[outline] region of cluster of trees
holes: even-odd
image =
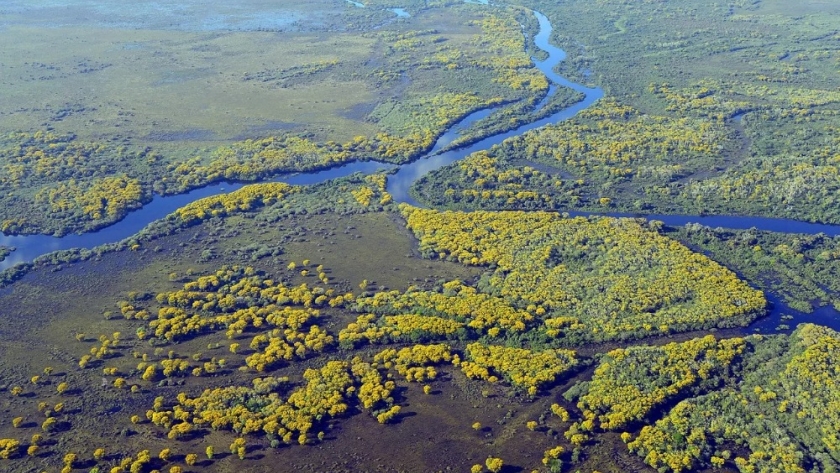
[[[380,314],[398,314],[407,312],[429,317],[435,316],[453,320],[468,327],[477,333],[497,336],[501,333],[511,333],[524,332],[541,312],[535,309],[531,312],[527,309],[521,309],[511,305],[502,298],[485,293],[458,280],[445,282],[439,291],[423,291],[412,288],[404,292],[394,291],[378,292],[372,296],[357,298],[353,309]]]
[[[405,315],[387,316],[384,317],[384,323],[386,327],[392,327],[392,331],[389,336],[399,338],[404,335],[410,338],[414,332],[421,332],[419,336],[444,337],[450,336],[460,331],[464,325],[459,322],[436,317],[411,314],[403,314]]]
[[[531,396],[536,395],[538,389],[554,382],[557,377],[574,369],[579,363],[575,351],[563,349],[536,351],[521,348],[473,343],[466,346],[466,360],[460,363],[461,370],[470,378],[479,378],[493,382],[500,376],[512,385],[519,388],[526,389]]]
[[[371,363],[363,361],[360,357],[354,357],[351,364],[351,370],[356,379],[362,384],[355,391],[363,409],[375,409],[384,407],[389,410],[393,407],[394,401],[391,395],[396,386],[394,381],[390,380],[385,381],[381,373],[378,368],[378,362]]]
[[[342,347],[351,348],[363,343],[375,343],[384,344],[405,341],[423,341],[453,338],[463,338],[465,334],[463,323],[435,316],[408,314],[382,317],[374,314],[364,314],[357,317],[356,321],[339,331],[338,338],[339,343]]]
[[[181,432],[188,432],[195,428],[209,427],[215,430],[231,430],[241,435],[263,433],[274,445],[296,443],[303,444],[323,438],[323,434],[315,430],[329,419],[341,416],[356,402],[369,411],[383,424],[394,418],[399,412],[391,394],[395,387],[394,381],[387,381],[375,366],[356,357],[351,362],[332,360],[317,369],[307,369],[303,374],[304,385],[290,389],[287,378],[255,378],[252,387],[232,386],[208,389],[196,397],[190,397],[184,393],[179,394],[173,408],[167,408],[161,398],[145,416],[155,424],[177,432],[176,438],[182,437]],[[290,390],[288,396],[282,397],[281,392]],[[181,428],[184,423],[190,427]]]
[[[549,470],[549,471],[553,473],[561,471],[563,463],[561,457],[565,450],[564,446],[556,446],[556,447],[548,449],[544,452],[542,462]]]
[[[786,420],[789,425],[804,424],[808,434],[800,436],[802,442],[813,452],[825,451],[835,464],[840,464],[840,393],[837,388],[840,383],[840,373],[837,368],[840,354],[840,336],[837,332],[822,326],[808,324],[800,327],[794,334],[790,360],[765,390],[767,395],[762,396],[762,392],[753,391],[759,398],[774,401],[778,404],[777,411],[781,414],[789,414]]]
[[[352,293],[334,297],[334,290],[302,284],[294,287],[272,279],[250,267],[226,266],[213,273],[185,282],[180,290],[159,293],[153,298],[161,306],[156,310],[139,307],[140,302],[151,298],[133,293],[128,296],[135,302],[121,301],[117,304],[126,319],[144,321],[136,330],[137,338],[155,345],[187,340],[203,335],[224,333],[228,338],[236,338],[247,332],[259,332],[252,335],[248,349],[241,350],[238,341],[230,344],[230,352],[244,359],[242,370],[249,368],[261,372],[272,369],[283,363],[327,351],[335,345],[334,337],[313,323],[321,317],[320,311],[314,307],[328,306],[336,307],[353,300]],[[135,350],[131,354],[143,360],[133,368],[107,366],[103,368],[103,374],[114,378],[113,385],[119,389],[130,386],[132,392],[139,392],[140,386],[134,377],[152,383],[162,378],[223,374],[227,367],[227,359],[216,357],[202,360],[201,353],[192,356],[196,364],[170,350],[168,356],[156,361],[148,354]],[[105,335],[79,361],[79,368],[101,366],[101,360],[113,358],[123,346],[120,332],[115,332],[112,336]],[[159,345],[154,356],[162,355],[164,351]],[[323,274],[323,265],[318,265],[315,269]],[[305,260],[302,267],[309,267],[312,262]],[[106,318],[111,318],[111,312],[106,310]],[[79,339],[84,341],[85,335],[80,333]]]
[[[135,314],[144,313],[143,319],[151,319],[146,327],[141,327],[136,331],[139,339],[152,335],[160,341],[177,341],[208,333],[224,332],[228,338],[234,338],[249,330],[259,330],[248,345],[252,351],[245,359],[246,366],[260,372],[270,369],[285,361],[304,358],[313,353],[323,352],[334,344],[334,337],[313,323],[320,317],[320,311],[312,306],[336,306],[353,299],[352,295],[343,295],[340,302],[333,296],[334,290],[321,287],[311,287],[305,283],[294,287],[268,278],[250,267],[231,266],[221,268],[213,274],[199,277],[193,281],[186,282],[181,290],[158,293],[155,298],[161,306],[154,317],[145,309],[138,310],[132,305],[123,305],[126,316],[137,318]],[[218,367],[205,364],[204,369],[193,373],[213,372]],[[145,368],[155,370],[155,364]]]
[[[20,442],[15,439],[11,439],[5,438],[0,440],[0,459],[8,459],[16,457],[19,453],[20,447]]]
[[[819,149],[814,149],[807,157],[793,159],[788,154],[772,156],[751,157],[715,178],[689,182],[681,186],[668,186],[657,191],[661,199],[670,199],[689,208],[700,208],[709,213],[728,214],[739,214],[748,213],[834,223],[840,222],[840,214],[837,210],[839,202],[837,196],[840,189],[840,168],[836,163],[837,145],[833,143]]]
[[[343,144],[331,141],[323,143],[304,136],[286,134],[259,139],[249,139],[222,146],[213,151],[208,158],[196,157],[177,164],[171,164],[166,168],[168,185],[173,192],[192,188],[223,179],[254,180],[282,172],[309,171],[341,164],[350,160],[363,157],[361,143],[366,140],[363,136]]]
[[[676,405],[654,424],[643,427],[636,439],[629,433],[621,434],[631,451],[641,455],[649,465],[668,471],[689,471],[708,464],[716,466],[730,465],[745,473],[761,471],[780,472],[835,471],[840,467],[839,420],[837,414],[840,401],[836,387],[839,380],[836,366],[840,345],[840,334],[825,327],[803,324],[789,337],[783,336],[749,339],[751,347],[743,355],[742,369],[735,373],[742,381],[736,385],[728,385],[718,391],[684,400]]]
[[[679,113],[706,117],[719,121],[729,118],[737,113],[753,109],[755,105],[736,94],[718,93],[731,90],[733,84],[721,84],[718,80],[704,79],[684,88],[676,88],[668,83],[651,83],[648,87],[648,92],[664,100],[667,104],[666,110]],[[758,94],[763,95],[769,92],[769,87],[761,86]]]
[[[579,207],[599,209],[619,205],[631,210],[636,202],[612,201],[620,190],[615,185],[627,181],[646,186],[663,185],[697,171],[706,170],[723,162],[722,145],[729,144],[729,135],[721,123],[704,118],[674,118],[644,114],[613,99],[605,99],[567,121],[537,129],[507,140],[485,152],[479,152],[464,161],[432,173],[415,186],[414,191],[421,200],[451,208],[475,208],[492,209],[519,208],[548,210]],[[574,175],[561,179],[528,168],[516,166],[513,161],[524,159],[555,167]]]
[[[420,241],[420,249],[427,255],[491,268],[478,284],[481,290],[501,297],[512,306],[532,306],[533,313],[576,318],[575,330],[546,327],[559,336],[598,340],[618,339],[720,326],[743,325],[762,315],[766,302],[761,292],[751,288],[728,269],[631,219],[595,218],[564,218],[556,213],[534,212],[441,212],[402,205],[401,210],[410,228]]]
[[[832,222],[838,221],[836,194],[840,181],[838,176],[836,131],[838,123],[840,95],[837,91],[814,85],[786,86],[755,84],[751,82],[706,78],[682,87],[675,87],[668,84],[652,84],[650,90],[667,103],[669,109],[692,115],[728,118],[737,113],[748,113],[743,116],[743,126],[750,153],[746,158],[719,175],[683,183],[674,183],[657,190],[660,200],[669,199],[686,208],[696,208],[715,213],[756,213]]]
[[[331,347],[334,343],[334,337],[316,325],[312,325],[307,332],[298,331],[280,326],[265,334],[256,335],[253,339],[250,346],[255,352],[246,357],[246,365],[259,372],[274,368],[283,360],[288,361],[295,359],[303,359],[314,353],[320,353]]]
[[[379,173],[365,176],[364,180],[374,185],[372,187],[369,185],[363,185],[356,189],[349,191],[359,204],[365,207],[370,206],[371,200],[377,197],[380,205],[386,205],[392,201],[392,196],[386,190],[386,181],[387,177],[383,174]]]
[[[129,313],[143,313],[152,320],[147,324],[157,338],[169,340],[188,338],[204,332],[224,329],[229,338],[241,334],[250,327],[260,328],[267,324],[273,328],[299,330],[319,316],[320,312],[313,307],[333,305],[335,290],[317,286],[311,287],[306,283],[294,286],[270,278],[253,268],[234,265],[222,267],[213,274],[199,277],[194,281],[185,282],[181,290],[158,293],[154,298],[160,305],[155,318],[145,308],[138,311],[132,305]],[[341,301],[352,300],[352,295],[343,295]]]
[[[419,344],[397,350],[392,348],[383,350],[374,355],[374,363],[388,369],[393,369],[408,381],[419,382],[434,380],[438,372],[432,367],[447,362],[457,360],[457,355],[452,355],[449,346],[444,344],[420,345]]]
[[[798,449],[794,440],[785,430],[756,414],[749,399],[740,392],[727,388],[707,395],[680,402],[653,426],[645,426],[636,439],[632,440],[627,436],[629,450],[641,456],[652,467],[675,472],[692,471],[704,464],[721,465],[728,463],[744,473],[763,471],[785,473],[804,473],[803,462],[803,452]],[[748,448],[748,455],[736,456],[726,448],[727,441]]]
[[[339,416],[356,404],[368,411],[380,424],[398,420],[400,409],[392,395],[396,385],[384,375],[390,368],[411,381],[427,381],[437,377],[433,366],[453,360],[449,347],[444,345],[418,346],[376,353],[371,363],[355,356],[351,361],[328,361],[321,368],[305,370],[302,385],[294,389],[287,378],[268,377],[255,379],[252,386],[233,386],[210,388],[194,398],[182,392],[173,404],[167,405],[164,397],[158,397],[146,416],[152,423],[167,429],[169,440],[190,439],[200,428],[231,430],[239,434],[263,432],[274,446],[321,440],[325,434],[313,430],[330,418]],[[140,307],[142,301],[152,299],[151,295],[129,294],[132,302],[121,301],[118,305],[126,319],[144,321],[137,334],[140,340],[154,336],[155,343],[190,339],[204,334],[223,333],[232,338],[255,331],[248,349],[235,342],[228,347],[237,359],[244,356],[244,365],[258,371],[272,370],[283,360],[301,359],[312,353],[324,352],[334,346],[333,337],[312,323],[321,316],[315,307],[328,306],[336,307],[354,302],[353,294],[335,296],[333,290],[306,285],[289,286],[249,267],[225,266],[212,273],[186,281],[181,289],[157,294],[153,299],[161,306],[156,310]],[[197,366],[170,350],[167,358],[157,361],[135,350],[134,356],[144,359],[134,370],[108,366],[102,369],[106,376],[115,376],[114,386],[124,388],[134,375],[152,383],[163,377],[224,373],[227,361],[215,357]],[[392,326],[410,332],[414,324],[426,324],[422,316],[399,315],[385,317]],[[102,345],[111,355],[120,348],[121,334],[115,333],[113,337],[101,336]],[[289,271],[307,268],[323,273],[324,267],[305,260],[289,264]],[[158,346],[154,355],[164,355],[164,349]],[[244,454],[244,445],[238,445],[236,452]],[[201,361],[201,354],[195,354],[192,360]],[[134,383],[132,393],[141,390]],[[136,415],[132,422],[141,422]],[[97,352],[104,348],[95,346]]]
[[[184,225],[191,225],[213,217],[220,217],[229,215],[233,213],[248,211],[260,207],[272,204],[299,190],[299,188],[283,183],[275,182],[269,183],[248,185],[236,191],[205,198],[191,203],[176,210],[172,215]]]
[[[42,189],[35,194],[35,202],[48,208],[55,217],[67,216],[84,220],[103,221],[114,221],[124,216],[131,210],[138,208],[149,199],[149,195],[143,188],[139,180],[130,178],[124,174],[120,176],[112,176],[83,181],[72,179]]]
[[[677,228],[673,236],[689,245],[703,250],[763,289],[779,294],[791,308],[807,313],[813,310],[813,303],[830,304],[840,310],[840,281],[836,276],[840,270],[840,239],[829,237],[823,234],[808,235],[800,234],[789,234],[752,230],[739,230],[715,229],[695,224]]]
[[[0,179],[3,207],[14,211],[0,212],[0,228],[5,232],[29,233],[48,230],[63,233],[70,229],[94,229],[120,219],[129,211],[151,200],[151,187],[143,184],[138,173],[118,168],[117,163],[137,161],[155,163],[160,157],[151,151],[132,151],[103,142],[88,142],[76,139],[74,135],[60,135],[50,132],[38,131],[33,133],[13,133],[0,139],[0,159],[3,175]],[[25,216],[23,221],[18,217]]]
[[[727,140],[726,131],[720,123],[700,118],[674,118],[644,114],[613,99],[605,99],[569,120],[537,129],[506,141],[490,150],[491,158],[503,160],[513,157],[529,159],[562,168],[582,179],[604,183],[614,183],[626,180],[644,182],[668,182],[699,169],[707,168],[721,161],[719,146]]]
[[[647,90],[667,102],[667,110],[684,114],[708,117],[719,121],[729,118],[738,113],[761,110],[765,111],[782,110],[790,112],[789,118],[804,117],[820,111],[816,108],[840,103],[840,94],[836,90],[785,86],[774,86],[738,80],[724,80],[716,78],[704,78],[682,87],[676,87],[667,83],[651,83]]]
[[[497,74],[496,81],[505,85],[515,90],[524,89],[541,96],[547,93],[549,86],[548,80],[542,72],[534,66],[530,57],[527,53],[526,43],[519,22],[513,16],[488,15],[481,20],[473,23],[481,28],[482,34],[476,38],[477,45],[486,52],[486,56],[476,59],[474,65],[491,69]]]
[[[569,397],[578,397],[577,405],[583,414],[585,430],[592,430],[595,421],[604,430],[618,430],[634,422],[644,420],[648,414],[669,401],[695,389],[702,390],[716,387],[724,379],[728,379],[732,372],[729,368],[735,359],[745,351],[748,342],[740,338],[717,340],[713,335],[680,343],[671,343],[661,346],[637,346],[611,351],[604,355],[590,381],[576,385]]]
[[[453,165],[429,173],[416,182],[411,191],[422,201],[438,207],[454,209],[478,208],[487,209],[556,209],[574,206],[581,202],[583,186],[574,180],[555,177],[529,166],[516,166],[494,157],[485,151],[479,151]]]

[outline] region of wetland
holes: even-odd
[[[832,31],[833,7],[815,2],[796,10],[773,0],[698,7],[702,2],[517,2],[495,5],[440,1],[369,2],[243,3],[202,8],[188,2],[143,3],[130,12],[106,1],[4,5],[0,34],[23,38],[2,59],[7,97],[0,104],[4,201],[0,301],[0,394],[8,420],[0,422],[0,460],[5,471],[581,471],[835,471],[840,465],[837,447],[838,254],[833,197],[836,70],[825,64],[840,48]]]

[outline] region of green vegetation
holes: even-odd
[[[0,118],[0,229],[6,233],[64,233],[102,228],[151,200],[223,180],[260,181],[281,173],[322,169],[355,160],[412,161],[429,150],[438,137],[470,112],[490,108],[486,117],[462,132],[450,148],[518,127],[582,99],[563,87],[536,113],[550,86],[531,61],[536,21],[529,8],[547,13],[569,58],[558,69],[570,79],[602,86],[607,97],[570,120],[529,131],[423,177],[411,191],[428,209],[394,203],[385,174],[354,175],[307,188],[269,181],[193,202],[117,244],[52,253],[3,273],[0,307],[0,394],[6,415],[0,422],[0,470],[122,472],[240,471],[282,468],[297,471],[474,471],[605,472],[649,471],[840,472],[839,333],[825,326],[801,325],[790,334],[755,335],[749,325],[767,313],[769,291],[800,311],[840,303],[838,238],[689,227],[672,228],[639,219],[566,216],[563,210],[752,214],[838,222],[838,7],[815,1],[735,0],[728,3],[524,0],[502,7],[443,0],[366,1],[363,8],[338,0],[278,1],[268,13],[261,4],[211,4],[219,23],[196,25],[160,7],[155,15],[119,9],[108,23],[76,4],[0,13],[9,47],[0,52],[5,99]],[[388,9],[400,7],[412,16],[399,18]],[[0,245],[0,261],[15,249]]]
[[[76,221],[94,222],[95,226],[102,226],[116,221],[128,212],[151,200],[149,189],[143,189],[138,180],[130,177],[120,170],[122,164],[136,162],[153,163],[160,158],[155,153],[135,152],[103,143],[81,142],[73,136],[39,132],[30,134],[18,133],[10,135],[0,142],[0,165],[3,169],[3,177],[0,181],[4,213],[0,222],[0,232],[29,232],[51,221],[48,227],[59,231],[73,228]]]
[[[531,312],[513,307],[502,298],[484,293],[458,280],[443,282],[439,291],[423,291],[411,286],[408,291],[402,293],[398,291],[378,292],[370,297],[360,297],[356,299],[357,310],[373,312],[379,314],[396,314],[402,312],[408,312],[426,317],[430,320],[441,318],[453,320],[466,330],[467,328],[477,334],[488,334],[498,336],[503,333],[522,333],[535,317]]]
[[[419,179],[412,189],[414,195],[423,202],[439,207],[454,209],[534,209],[557,210],[571,208],[582,199],[582,181],[562,180],[551,173],[535,168],[538,164],[520,166],[500,162],[484,152],[478,152],[461,161],[455,165],[431,172]]]
[[[393,13],[381,8],[347,8],[346,23],[328,15],[325,24],[299,22],[280,38],[264,31],[227,32],[212,40],[177,28],[152,41],[141,20],[140,29],[110,30],[100,36],[84,36],[82,56],[96,52],[106,59],[70,74],[66,59],[51,56],[51,45],[60,39],[49,29],[42,37],[33,32],[2,32],[26,38],[0,59],[10,64],[9,106],[29,110],[28,97],[45,89],[74,90],[92,82],[108,84],[95,93],[61,98],[43,94],[44,107],[27,115],[26,121],[0,119],[0,165],[3,169],[0,226],[5,233],[64,233],[102,228],[151,200],[152,193],[175,194],[221,180],[255,181],[281,173],[321,169],[354,160],[405,162],[430,149],[436,138],[461,118],[478,109],[510,104],[510,111],[500,111],[481,123],[480,131],[468,131],[466,139],[515,127],[528,117],[517,117],[548,93],[548,81],[531,63],[521,23],[533,29],[531,13],[520,9],[495,9],[453,2],[421,6],[409,20],[391,21]],[[145,44],[130,55],[109,44]],[[111,84],[130,82],[138,86],[131,91],[112,89]],[[574,98],[560,93],[550,106],[556,108]],[[102,124],[94,134],[85,129],[91,121]],[[310,15],[327,8],[323,2],[315,2]],[[35,56],[42,62],[20,64],[21,59]],[[296,12],[301,6],[283,1],[282,6]],[[118,120],[93,119],[107,114],[118,116]],[[8,109],[2,116],[18,115],[19,109]],[[211,99],[213,110],[200,108]],[[27,73],[32,67],[51,71]],[[331,31],[328,42],[318,35]],[[196,80],[208,85],[196,88]]]
[[[474,172],[453,166],[429,175],[413,189],[422,202],[449,208],[512,209],[520,208],[606,210],[655,213],[762,215],[839,223],[836,198],[840,184],[837,178],[838,79],[835,61],[837,41],[833,25],[840,11],[817,2],[804,2],[801,10],[776,0],[699,7],[688,1],[669,2],[666,7],[653,2],[607,1],[602,2],[540,3],[537,7],[555,21],[555,37],[571,57],[560,65],[562,73],[576,81],[595,81],[607,88],[607,99],[566,122],[526,133],[489,150],[490,164],[478,184],[470,177]],[[552,178],[535,183],[510,181],[501,176],[510,172],[523,171],[521,159],[541,164]],[[591,79],[581,75],[585,69],[596,73]],[[517,185],[522,185],[523,196],[514,195]],[[607,31],[617,30],[620,40]]]
[[[790,307],[803,312],[811,312],[813,307],[828,304],[840,309],[840,286],[837,278],[840,253],[840,239],[828,237],[820,234],[810,235],[784,234],[751,230],[737,231],[707,228],[697,225],[690,225],[677,229],[673,236],[688,245],[700,249],[761,287],[780,295]]]
[[[463,372],[470,378],[479,378],[494,382],[498,379],[493,373],[500,375],[513,385],[528,390],[529,395],[535,395],[540,387],[554,382],[558,376],[570,370],[576,366],[575,352],[570,350],[548,350],[540,352],[534,352],[526,349],[497,346],[486,346],[479,343],[467,345],[466,353],[467,361],[462,361],[460,365]]]
[[[637,438],[627,443],[630,449],[645,458],[645,462],[655,467],[663,467],[668,471],[686,471],[703,464],[721,465],[731,461],[741,472],[762,471],[807,471],[805,465],[814,464],[822,471],[834,471],[838,466],[836,409],[831,406],[837,403],[837,374],[834,366],[840,335],[827,328],[807,324],[799,327],[790,337],[757,344],[752,359],[747,361],[742,384],[681,402],[654,425],[644,427]],[[746,450],[744,454],[734,455],[727,445]]]
[[[503,298],[511,305],[525,308],[540,318],[539,330],[546,339],[568,338],[571,342],[617,340],[706,328],[745,325],[762,314],[766,302],[761,294],[738,279],[734,273],[633,220],[605,218],[564,218],[556,213],[536,212],[441,212],[401,206],[409,227],[420,241],[420,249],[425,255],[491,268],[478,284],[479,289]]]
[[[579,398],[577,406],[583,413],[585,420],[582,425],[587,430],[593,430],[596,419],[600,428],[606,430],[618,430],[643,419],[650,413],[673,399],[685,396],[686,392],[713,388],[732,375],[730,368],[734,359],[743,353],[746,347],[746,341],[740,338],[719,340],[710,335],[700,339],[654,347],[644,346],[614,350],[604,355],[590,382],[577,386],[575,396]]]
[[[614,206],[604,187],[594,185],[607,182],[612,185],[631,179],[638,185],[650,185],[663,178],[672,179],[688,175],[708,166],[718,159],[718,143],[725,138],[725,131],[720,124],[707,121],[648,116],[611,100],[604,100],[594,107],[578,114],[573,120],[546,126],[505,141],[485,154],[480,153],[466,161],[432,174],[418,184],[432,183],[431,189],[421,196],[438,205],[453,207],[492,208],[544,208],[553,209],[574,207],[604,209]],[[512,157],[527,160],[560,169],[578,178],[556,176],[519,167],[509,162]]]

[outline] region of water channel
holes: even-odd
[[[601,88],[590,88],[571,82],[557,74],[553,69],[567,56],[563,50],[550,44],[552,28],[550,21],[542,13],[534,12],[541,28],[534,39],[536,46],[547,53],[547,59],[540,61],[534,59],[534,63],[549,79],[551,86],[547,97],[537,107],[543,106],[559,87],[568,87],[584,95],[584,99],[559,112],[509,131],[488,137],[470,145],[441,152],[458,137],[460,132],[492,113],[493,109],[484,109],[469,114],[439,137],[431,150],[418,160],[400,166],[372,161],[360,161],[324,170],[281,176],[273,180],[296,185],[312,185],[357,173],[368,174],[385,170],[392,171],[387,180],[387,190],[396,202],[419,205],[409,194],[410,187],[427,173],[456,162],[475,152],[488,149],[506,139],[545,125],[569,119],[604,96]],[[57,237],[46,235],[13,236],[0,234],[0,245],[16,248],[0,265],[0,270],[31,261],[38,257],[55,251],[76,248],[90,248],[123,240],[135,234],[151,223],[194,201],[207,197],[236,190],[248,184],[242,183],[221,182],[178,195],[156,196],[149,204],[131,213],[118,223],[94,232]],[[660,221],[670,226],[679,226],[691,223],[734,229],[757,229],[777,232],[840,235],[840,226],[808,223],[793,220],[758,217],[669,215],[606,213],[605,215],[619,217],[641,217]],[[771,305],[771,315],[760,320],[744,330],[773,333],[780,324],[785,323],[781,318],[784,314],[795,315],[790,325],[803,322],[814,322],[840,329],[840,313],[830,307],[819,308],[809,315],[787,308],[775,295],[766,294]],[[573,216],[585,216],[594,214],[585,212],[569,212]]]

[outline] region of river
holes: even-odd
[[[396,202],[419,205],[409,194],[410,187],[427,173],[456,162],[475,152],[488,149],[506,139],[547,124],[567,120],[593,104],[605,94],[600,88],[590,88],[571,82],[557,74],[554,69],[566,56],[564,51],[550,43],[552,26],[548,18],[538,12],[534,12],[541,28],[534,39],[536,46],[548,53],[544,61],[534,59],[534,63],[547,77],[551,84],[548,95],[537,107],[543,106],[559,87],[568,87],[584,95],[584,99],[559,112],[509,131],[488,137],[470,145],[451,150],[440,152],[456,139],[462,130],[492,113],[493,109],[483,109],[467,115],[438,138],[433,147],[426,155],[410,163],[399,166],[372,161],[351,163],[325,170],[282,176],[272,180],[297,185],[312,185],[356,173],[369,174],[385,170],[397,170],[388,176],[387,190]],[[151,202],[115,224],[94,232],[56,237],[45,235],[10,236],[0,233],[0,245],[17,248],[0,265],[0,271],[33,260],[38,257],[55,251],[73,248],[93,248],[100,245],[117,242],[136,234],[150,223],[171,213],[183,206],[199,199],[236,190],[248,184],[221,182],[182,194],[170,196],[155,196]],[[736,229],[757,229],[777,232],[810,234],[823,233],[830,236],[840,236],[840,226],[808,223],[792,220],[760,217],[671,215],[607,213],[605,215],[617,217],[640,217],[660,221],[670,226],[679,226],[694,222],[709,226]],[[818,308],[813,314],[800,313],[787,307],[773,295],[767,294],[771,305],[771,314],[745,329],[771,333],[782,323],[781,315],[792,314],[796,318],[789,325],[802,322],[814,322],[840,329],[840,313],[829,307]],[[588,216],[594,213],[570,212],[572,216]]]

